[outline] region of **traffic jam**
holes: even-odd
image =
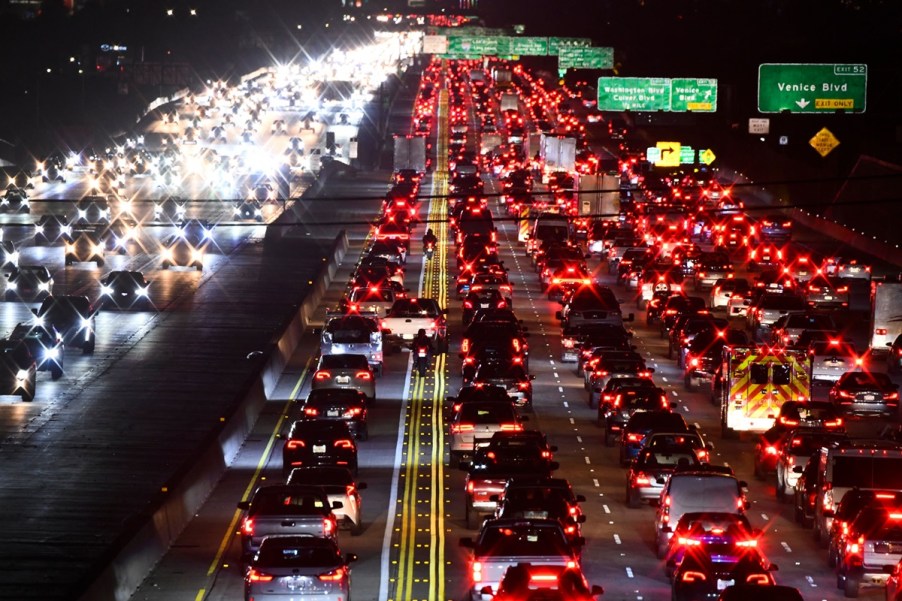
[[[879,275],[865,258],[822,254],[798,241],[792,217],[772,208],[746,206],[746,188],[720,180],[716,169],[659,170],[628,143],[622,123],[585,119],[594,102],[584,88],[547,82],[513,62],[433,61],[423,70],[409,131],[395,137],[393,178],[341,302],[327,314],[308,394],[282,442],[282,484],[266,485],[240,504],[246,599],[349,597],[353,539],[339,539],[339,530],[362,533],[362,480],[357,458],[369,442],[368,416],[389,356],[408,352],[411,386],[433,377],[441,354],[454,389],[444,403],[444,456],[456,493],[446,507],[465,560],[465,598],[472,600],[591,599],[637,587],[599,580],[583,567],[620,544],[586,537],[587,521],[606,520],[614,507],[647,515],[647,558],[675,600],[822,599],[825,591],[784,585],[768,550],[781,545],[753,510],[752,487],[787,505],[798,529],[808,529],[822,552],[817,573],[830,573],[841,596],[873,595],[902,599],[902,430],[897,429],[902,326],[887,319],[902,303],[902,283]],[[565,475],[580,468],[559,458],[574,455],[542,430],[541,423],[562,419],[589,425],[579,442],[598,451],[622,474],[618,482],[603,482],[618,495],[576,489]],[[417,287],[413,268],[444,278],[449,306],[442,306],[430,289]],[[704,432],[689,412],[687,394],[706,403],[716,427]],[[726,444],[754,462],[747,474],[719,459],[718,447]],[[848,317],[861,295],[868,297],[866,339]]]

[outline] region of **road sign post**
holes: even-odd
[[[759,68],[758,85],[758,111],[762,113],[773,113],[786,112],[812,114],[840,111],[863,113],[866,109],[867,65],[861,64],[761,64]]]

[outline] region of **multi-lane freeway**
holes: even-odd
[[[299,304],[343,222],[351,246],[312,322],[317,326],[337,302],[371,233],[367,222],[376,218],[390,177],[389,172],[332,177],[317,194],[288,206],[303,222],[276,242],[266,240],[265,225],[220,224],[203,272],[160,270],[152,246],[156,227],[143,240],[145,248],[111,258],[103,271],[136,267],[152,278],[153,311],[101,312],[97,322],[98,342],[94,357],[66,351],[66,375],[55,383],[39,375],[37,399],[30,404],[7,400],[0,403],[3,431],[0,598],[66,599],[87,584],[117,536],[161,501],[192,453],[210,442],[236,394],[247,387],[261,366],[255,352],[267,348],[292,308]],[[364,529],[360,537],[341,532],[341,550],[356,553],[351,589],[354,599],[464,599],[471,585],[466,553],[457,544],[459,537],[475,535],[464,522],[464,474],[448,464],[446,399],[460,387],[461,309],[454,290],[453,247],[446,221],[448,115],[447,94],[440,93],[434,130],[435,166],[421,193],[433,197],[421,210],[439,237],[438,253],[427,261],[416,241],[407,263],[405,287],[448,307],[451,352],[437,356],[424,379],[413,375],[408,351],[388,355],[370,414],[369,440],[360,442],[360,481],[367,482],[363,505]],[[514,284],[513,307],[530,331],[530,370],[536,377],[528,427],[542,430],[558,448],[559,473],[586,497],[582,568],[591,583],[604,585],[606,599],[653,600],[669,598],[671,587],[653,550],[653,507],[629,509],[624,500],[625,470],[618,465],[615,449],[606,448],[572,364],[561,364],[560,327],[554,315],[558,305],[547,300],[517,238],[516,223],[498,219],[500,252]],[[235,506],[261,484],[281,480],[280,436],[298,415],[297,402],[309,393],[311,368],[318,350],[318,332],[308,329],[268,399],[250,436],[192,521],[133,595],[134,599],[237,599],[243,596],[244,572],[236,532],[240,513]],[[632,292],[616,286],[605,265],[590,261],[596,280],[614,288],[626,312],[636,312],[633,341],[680,412],[715,444],[714,460],[730,466],[749,483],[750,521],[764,531],[764,552],[779,568],[777,581],[799,588],[807,599],[840,599],[822,549],[793,520],[790,506],[778,503],[771,484],[753,479],[749,440],[720,440],[718,412],[704,391],[688,392],[657,331],[646,328]],[[22,245],[21,264],[36,260],[52,268],[55,293],[78,293],[97,298],[97,268],[63,266],[61,249]],[[414,88],[401,93],[389,127],[400,134],[409,131]],[[71,198],[81,192],[74,183],[44,188],[46,202],[34,202],[36,214],[59,209],[52,199]],[[192,215],[226,223],[231,205],[192,203]],[[29,305],[12,301],[1,306],[4,329],[29,318]],[[24,243],[28,237],[26,219],[13,219],[6,237]],[[806,231],[795,242],[814,247],[833,243]],[[283,205],[267,204],[267,222],[276,218]],[[264,135],[260,142],[279,149],[285,141]],[[498,182],[486,175],[486,192],[498,193]],[[874,598],[883,593],[875,588],[862,594]],[[276,115],[262,125],[267,132]]]

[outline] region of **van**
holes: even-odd
[[[747,483],[737,480],[730,468],[715,466],[693,466],[686,468],[677,467],[662,491],[656,512],[655,524],[657,557],[664,558],[666,554],[673,531],[673,527],[685,513],[696,512],[714,512],[743,514],[749,505],[744,492],[747,488]]]
[[[902,492],[902,445],[891,441],[858,439],[845,441],[836,446],[820,448],[814,459],[817,463],[816,472],[816,497],[814,505],[814,528],[816,540],[825,544],[829,537],[835,509],[849,490],[856,487],[860,490],[878,490]]]
[[[534,221],[527,240],[527,253],[531,255],[545,242],[554,240],[564,242],[569,241],[569,223],[566,217],[560,214],[547,212],[539,215]]]

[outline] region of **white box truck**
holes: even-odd
[[[519,111],[519,100],[518,95],[514,92],[503,92],[500,97],[500,109],[502,112],[510,110],[515,111]]]
[[[426,169],[426,139],[422,136],[406,136],[394,136],[394,171],[409,170],[414,170],[420,173],[425,173]]]
[[[902,332],[902,282],[884,281],[873,280],[871,284],[872,288],[871,293],[872,305],[870,339],[870,350],[887,352],[887,345],[892,343]]]
[[[571,137],[543,135],[541,136],[540,149],[540,155],[544,163],[546,172],[563,171],[571,171],[575,170],[576,153],[576,139]]]

